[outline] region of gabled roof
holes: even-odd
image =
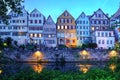
[[[111,19],[114,19],[120,16],[120,6],[118,10],[117,11],[117,12],[114,13],[111,17]]]
[[[49,15],[45,23],[46,24],[48,23],[46,22],[51,22],[55,24],[55,23],[50,15]]]
[[[101,11],[109,20],[109,17],[99,8],[98,10],[93,13],[94,14],[90,16],[92,17],[89,18],[91,18],[99,11]]]
[[[85,15],[87,17],[85,13],[83,11],[78,18],[77,17],[76,21],[80,18],[81,18],[82,15]]]
[[[74,17],[66,10],[57,18],[59,18],[65,14],[63,13],[68,13],[74,20]]]

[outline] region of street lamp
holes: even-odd
[[[0,70],[0,75],[2,72],[2,70]]]
[[[42,52],[38,51],[37,51],[33,54],[33,58],[36,58],[37,60],[38,61],[43,59],[43,55]]]
[[[82,59],[87,59],[85,58],[89,56],[89,52],[86,51],[86,50],[84,50],[80,52],[80,55],[84,58]]]
[[[110,58],[117,57],[118,54],[117,51],[113,50],[109,53],[109,56]]]

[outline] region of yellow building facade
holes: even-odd
[[[66,45],[68,47],[76,47],[77,43],[76,33],[75,20],[71,14],[67,11],[64,11],[57,19],[57,24],[56,22],[57,26],[57,33],[58,45]]]

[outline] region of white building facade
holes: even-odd
[[[112,30],[104,30],[100,31],[95,31],[95,35],[96,41],[95,41],[97,44],[99,49],[113,49],[114,47],[115,42],[114,31]]]
[[[120,42],[120,7],[115,14],[111,17],[110,22],[111,28],[114,29],[115,37],[116,41]]]
[[[56,47],[57,45],[57,37],[56,33],[57,35],[56,30],[56,25],[51,17],[52,16],[49,16],[46,21],[43,28],[44,44],[46,47]]]
[[[21,44],[25,44],[29,42],[27,42],[28,40],[27,34],[28,28],[28,21],[27,23],[28,19],[28,13],[24,8],[23,6],[22,9],[22,13],[18,14],[12,11],[10,11],[8,15],[10,16],[10,17],[9,21],[8,19],[9,25],[4,24],[1,20],[0,23],[0,34],[1,38],[11,37],[13,40],[17,41],[19,45]]]
[[[76,21],[76,25],[77,39],[77,46],[79,46],[85,43],[89,43],[90,33],[90,28],[89,19],[85,14],[83,11],[80,16],[79,16]]]
[[[44,15],[43,15],[36,9],[34,9],[29,15],[28,28],[29,39],[30,43],[41,45],[39,44],[43,44],[43,40],[44,42],[43,37],[43,27],[45,19]]]

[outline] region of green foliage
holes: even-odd
[[[21,2],[25,1],[23,0],[0,0],[0,17],[5,24],[8,24],[7,18],[8,19],[11,17],[7,15],[7,14],[10,9],[14,11],[15,12],[20,13],[21,11],[20,5],[21,7]]]

